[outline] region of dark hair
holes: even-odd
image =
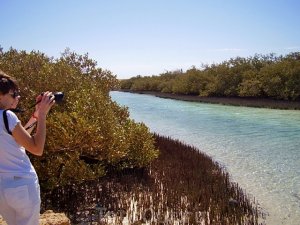
[[[0,69],[0,93],[4,95],[5,94],[7,94],[10,90],[15,91],[19,90],[18,89],[18,85],[16,80],[12,77],[6,74],[2,71]]]

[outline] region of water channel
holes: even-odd
[[[292,110],[280,110],[257,108],[227,106],[214,104],[196,103],[160,98],[148,95],[119,92],[110,92],[112,99],[121,105],[128,107],[131,118],[138,122],[143,122],[154,132],[177,139],[194,146],[212,157],[222,165],[231,175],[233,181],[238,183],[247,193],[258,201],[265,212],[268,213],[267,224],[274,225],[300,225],[300,111]]]

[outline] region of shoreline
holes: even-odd
[[[279,100],[263,98],[237,97],[205,97],[190,95],[176,94],[166,93],[151,91],[134,91],[125,89],[121,89],[116,91],[124,92],[152,95],[156,97],[164,98],[183,101],[196,102],[203,103],[218,104],[234,106],[243,106],[248,107],[263,108],[291,110],[300,110],[300,101],[293,101]]]

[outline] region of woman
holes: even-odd
[[[40,192],[37,174],[28,157],[24,149],[35,155],[42,156],[46,137],[46,117],[49,111],[55,102],[54,97],[51,92],[47,92],[37,97],[38,104],[35,111],[27,124],[23,127],[18,118],[13,112],[7,109],[15,109],[19,101],[20,97],[18,93],[18,86],[15,80],[0,70],[0,214],[9,225],[39,225],[40,201]],[[3,110],[6,110],[9,131],[6,130]],[[35,135],[31,135],[32,127],[36,122],[37,126]]]

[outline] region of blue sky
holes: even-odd
[[[0,0],[0,45],[5,51],[11,47],[21,50],[38,50],[56,58],[67,48],[80,54],[89,53],[89,57],[97,61],[99,67],[110,70],[120,79],[140,75],[157,75],[164,72],[179,69],[187,70],[193,66],[200,67],[202,63],[206,64],[217,63],[239,56],[244,57],[254,56],[255,53],[262,54],[274,53],[278,55],[300,51],[300,1],[296,0],[138,0],[53,0],[49,1],[33,0]]]

